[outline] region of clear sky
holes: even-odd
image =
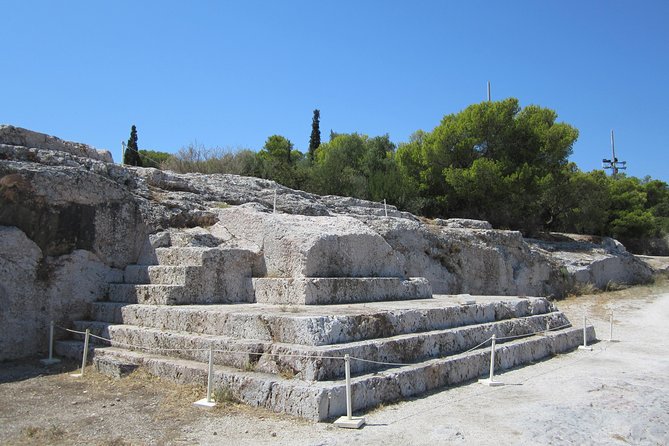
[[[560,120],[579,128],[580,136],[571,158],[584,171],[600,168],[602,158],[610,157],[610,130],[615,129],[617,157],[628,162],[628,174],[640,177],[647,175],[669,182],[669,90],[669,1],[475,1],[373,1],[369,0],[275,1],[51,1],[3,0],[0,9],[3,19],[0,28],[0,78],[2,85],[0,121],[111,150],[116,162],[120,161],[121,141],[127,141],[131,125],[137,124],[140,148],[171,152],[195,142],[211,147],[260,149],[268,136],[276,133],[289,138],[302,152],[307,150],[313,109],[320,108],[322,140],[327,141],[330,131],[363,133],[373,136],[388,133],[395,144],[405,141],[417,129],[432,130],[444,116],[486,99],[486,81],[492,81],[492,99],[518,97],[522,106],[536,104],[556,110]]]

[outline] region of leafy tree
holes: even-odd
[[[257,175],[263,178],[271,179],[289,187],[298,188],[302,187],[305,183],[307,174],[302,166],[304,159],[304,155],[299,151],[294,149],[293,143],[285,137],[278,135],[272,135],[267,139],[263,148],[257,153]]]
[[[141,167],[143,164],[139,154],[138,143],[137,145],[138,140],[136,126],[132,124],[130,136],[127,143],[126,148],[124,155],[124,164]]]
[[[529,233],[554,222],[554,216],[543,211],[545,199],[550,196],[546,189],[561,186],[566,182],[563,173],[578,131],[567,124],[556,122],[557,114],[551,110],[532,105],[521,110],[517,99],[510,98],[505,100],[475,104],[456,114],[447,115],[432,132],[417,132],[409,143],[399,147],[397,157],[400,172],[417,188],[422,213],[431,216],[448,216],[455,215],[489,219],[495,226],[515,228]]]
[[[315,152],[321,144],[320,135],[319,123],[320,117],[320,112],[317,108],[313,112],[312,127],[309,144],[308,153],[309,160],[312,161],[314,160]]]
[[[376,201],[381,201],[385,199],[392,203],[405,206],[410,203],[412,196],[411,191],[398,168],[395,159],[395,146],[390,140],[388,135],[373,137],[355,133],[351,134],[336,134],[332,140],[321,145],[317,151],[312,170],[311,183],[311,190],[318,193],[349,196]]]
[[[161,169],[163,164],[174,155],[164,152],[151,150],[139,149],[139,155],[142,160],[143,165],[146,167],[151,167]]]

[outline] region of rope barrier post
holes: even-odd
[[[207,387],[207,393],[206,398],[197,401],[193,404],[197,406],[210,408],[215,406],[216,402],[212,398],[213,361],[213,356],[214,352],[213,349],[213,345],[210,345],[209,352],[208,370]]]
[[[276,209],[277,195],[277,188],[275,187],[274,191],[273,208],[273,213],[276,213]]]
[[[490,367],[489,379],[480,379],[479,383],[492,387],[496,386],[500,386],[505,385],[501,382],[494,380],[494,367],[495,355],[496,339],[496,335],[492,333],[491,340]]]
[[[90,330],[88,327],[85,332],[84,347],[83,349],[82,360],[81,372],[76,374],[71,374],[72,377],[82,377],[84,376],[85,366],[86,365],[88,352],[90,335]]]
[[[613,310],[611,310],[610,317],[610,331],[609,342],[616,342],[613,337]]]
[[[587,343],[587,329],[586,325],[587,323],[587,318],[585,312],[583,315],[583,345],[579,346],[578,349],[592,351],[592,347],[588,346]]]
[[[365,424],[365,417],[353,417],[352,414],[351,380],[350,373],[350,358],[349,354],[345,354],[344,358],[345,364],[346,395],[346,401],[347,415],[339,418],[334,424],[339,427],[346,428],[357,429],[361,427]]]
[[[384,199],[384,207],[385,217],[388,217],[387,206],[386,199]]]
[[[59,359],[53,357],[54,334],[54,325],[55,327],[54,321],[50,321],[49,340],[49,344],[48,348],[49,354],[48,358],[39,360],[43,365],[50,365],[61,362]]]

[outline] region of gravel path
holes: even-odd
[[[315,423],[232,404],[208,411],[192,408],[190,402],[201,398],[202,388],[182,387],[140,374],[117,381],[90,372],[84,380],[72,379],[63,368],[48,372],[31,362],[0,365],[0,444],[213,444],[256,445],[260,444],[325,445],[375,444],[392,445],[479,444],[669,444],[669,295],[665,286],[659,295],[657,288],[633,288],[619,292],[568,299],[558,304],[578,327],[585,309],[601,340],[609,338],[608,311],[613,310],[615,315],[614,342],[600,341],[591,352],[580,350],[498,375],[504,386],[492,388],[472,383],[413,400],[379,408],[366,414],[367,425],[361,430],[344,430],[327,423]]]

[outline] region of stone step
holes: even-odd
[[[253,278],[256,302],[261,303],[296,305],[314,305],[339,304],[417,299],[425,299],[433,297],[430,283],[424,278],[412,278],[405,280],[395,277],[304,277],[302,278]]]
[[[185,304],[190,303],[191,299],[188,295],[184,286],[180,285],[157,285],[147,284],[143,285],[119,283],[110,283],[108,287],[109,300],[113,302],[134,303],[149,305],[168,305]]]
[[[410,333],[424,332],[540,314],[556,311],[554,305],[544,298],[526,298],[477,296],[471,297],[437,295],[432,299],[387,303],[381,302],[351,305],[303,306],[284,306],[257,304],[171,306],[157,305],[143,305],[112,302],[95,302],[90,305],[90,319],[118,324],[122,323],[168,330],[181,331],[285,343],[298,343],[306,345],[323,345],[338,344]],[[477,301],[470,305],[460,305],[463,299]]]
[[[352,373],[357,374],[388,368],[384,363],[413,363],[432,358],[456,354],[475,347],[495,333],[498,338],[523,336],[545,330],[547,326],[556,327],[566,326],[570,323],[560,311],[546,314],[427,332],[406,334],[379,339],[367,340],[330,346],[313,346],[248,339],[236,339],[231,337],[196,334],[190,332],[161,330],[129,325],[114,325],[97,322],[79,321],[75,323],[76,330],[83,331],[88,327],[92,333],[114,340],[114,345],[134,350],[160,353],[161,349],[169,350],[168,355],[193,360],[208,361],[209,347],[221,352],[215,353],[215,363],[240,368],[251,368],[270,373],[287,373],[308,380],[322,380],[335,379],[345,375],[341,359],[346,354],[362,359],[351,366]]]
[[[130,284],[155,284],[178,285],[185,285],[188,276],[199,272],[199,267],[193,266],[177,266],[155,265],[128,265],[124,271],[124,282]]]
[[[328,420],[346,414],[345,384],[343,380],[312,382],[256,372],[238,370],[216,365],[212,379],[214,389],[226,389],[235,398],[247,404],[316,421]],[[487,348],[399,367],[352,378],[352,406],[354,411],[360,411],[382,404],[420,395],[427,392],[463,383],[488,374],[491,350]],[[499,371],[526,364],[575,349],[582,341],[582,328],[568,328],[552,332],[547,335],[514,340],[499,346],[495,355],[495,370]],[[206,384],[208,367],[205,363],[125,350],[111,347],[95,349],[95,363],[104,358],[114,358],[122,363],[139,364],[152,374],[184,384]],[[594,327],[588,327],[587,334],[589,341],[595,340]],[[503,375],[497,378],[503,380]]]
[[[156,257],[160,265],[182,266],[202,266],[204,255],[216,248],[196,247],[165,247],[161,248],[156,248],[155,251]]]
[[[79,362],[82,360],[82,356],[84,344],[81,340],[70,339],[68,340],[60,340],[54,342],[54,353],[57,357],[68,358]],[[92,342],[89,342],[89,350],[88,361],[92,360],[95,349],[99,346]]]

